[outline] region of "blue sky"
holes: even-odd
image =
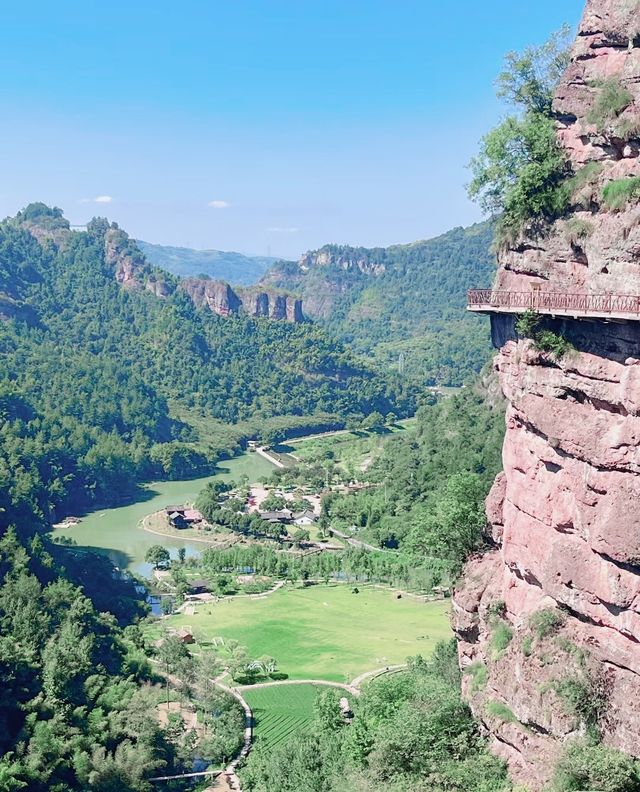
[[[0,215],[11,214],[36,199],[61,206],[73,223],[82,223],[97,213],[116,220],[134,236],[154,242],[292,257],[328,241],[377,246],[426,238],[481,217],[465,196],[466,166],[480,138],[505,112],[494,98],[493,81],[506,51],[541,42],[564,22],[577,25],[583,0],[497,0],[445,2],[430,0],[128,0],[65,2],[33,0],[27,4],[4,4],[0,29],[0,101],[2,105]]]

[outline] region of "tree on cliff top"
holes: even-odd
[[[505,57],[505,68],[496,78],[497,97],[505,100],[509,105],[551,116],[553,93],[569,64],[570,56],[571,30],[566,24],[557,31],[553,33],[548,41],[541,45],[527,47],[521,54],[511,50]]]
[[[513,239],[531,221],[544,222],[561,215],[567,207],[568,196],[562,185],[569,173],[565,156],[557,141],[552,106],[553,92],[569,61],[568,30],[565,26],[540,47],[528,47],[523,53],[507,53],[505,67],[497,79],[497,95],[517,111],[506,118],[483,138],[479,154],[470,163],[473,178],[468,188],[469,196],[478,202],[487,213],[501,215],[496,231],[497,239]]]

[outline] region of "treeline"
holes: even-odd
[[[275,551],[268,547],[255,545],[247,547],[234,547],[224,550],[205,549],[197,560],[189,559],[186,563],[197,566],[204,574],[254,574],[284,580],[299,581],[316,580],[326,582],[334,580],[357,583],[362,582],[382,583],[422,591],[427,591],[448,581],[449,566],[444,562],[438,570],[436,563],[421,564],[402,554],[378,553],[351,547],[339,552],[324,552],[306,555],[297,555]]]
[[[33,204],[15,219],[0,223],[0,319],[0,353],[4,362],[0,376],[0,528],[19,523],[22,529],[130,491],[137,481],[153,478],[180,478],[209,472],[218,457],[234,453],[253,434],[271,442],[293,433],[338,426],[350,414],[364,415],[377,410],[406,414],[414,409],[416,395],[391,378],[376,376],[317,326],[237,317],[229,320],[196,308],[180,290],[162,299],[139,286],[125,289],[115,281],[114,266],[105,253],[105,236],[115,229],[103,220],[93,220],[84,233],[71,232],[60,211]],[[118,229],[118,244],[135,266],[142,258],[131,241]],[[145,268],[146,277],[161,277]]]

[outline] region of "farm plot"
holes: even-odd
[[[270,749],[287,739],[308,730],[313,718],[313,708],[316,694],[320,687],[308,684],[284,685],[243,691],[244,696],[254,714],[254,735],[256,747]]]

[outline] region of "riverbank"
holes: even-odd
[[[225,549],[241,541],[242,536],[221,528],[212,529],[210,534],[204,534],[202,530],[191,528],[176,529],[171,526],[163,509],[145,516],[141,521],[140,526],[147,532],[165,538],[170,538],[198,542],[212,546],[218,549]]]
[[[200,492],[207,483],[213,480],[229,482],[241,480],[245,475],[252,482],[269,475],[275,467],[260,455],[246,452],[238,456],[220,463],[217,471],[212,475],[196,479],[162,482],[144,485],[137,500],[123,505],[98,509],[82,516],[80,523],[53,530],[53,537],[65,537],[74,541],[79,548],[90,549],[107,556],[119,568],[149,579],[152,573],[152,566],[144,561],[148,547],[158,543],[157,535],[143,529],[142,522],[146,516],[175,503],[195,502]],[[162,535],[163,542],[173,558],[177,557],[179,548],[184,548],[188,558],[199,555],[203,546],[202,542],[190,537]]]

